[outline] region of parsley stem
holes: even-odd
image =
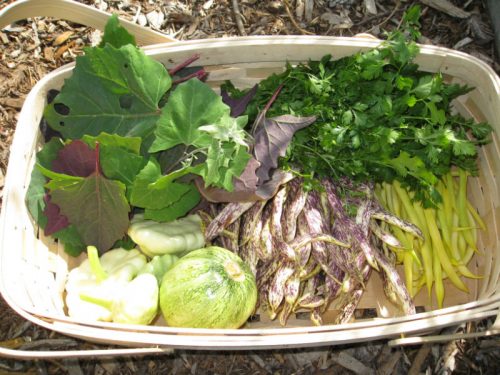
[[[322,155],[312,148],[303,144],[296,143],[298,144],[294,145],[305,149],[311,152],[312,153],[317,157],[325,162],[331,170],[336,177],[338,177],[335,169],[329,161]]]

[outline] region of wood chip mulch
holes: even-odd
[[[107,11],[182,40],[189,39],[218,38],[239,35],[281,35],[304,34],[348,36],[367,32],[380,38],[384,38],[384,32],[398,26],[404,11],[415,2],[422,5],[422,43],[439,45],[463,51],[479,58],[500,73],[500,62],[495,56],[494,28],[487,7],[488,1],[476,0],[277,0],[269,1],[247,0],[164,1],[144,0],[84,0],[79,2]],[[339,346],[288,350],[227,352],[197,352],[180,350],[168,355],[131,358],[29,361],[17,361],[0,358],[0,374],[22,373],[27,374],[264,374],[470,374],[474,373],[495,374],[500,372],[500,338],[494,337],[415,347],[390,348],[385,341]],[[36,82],[49,72],[73,60],[83,52],[83,47],[97,43],[101,35],[99,31],[66,21],[46,18],[24,20],[0,30],[0,201],[12,138],[24,99]],[[0,298],[0,346],[29,350],[61,350],[106,348],[43,329],[20,317]],[[472,332],[486,329],[492,322],[483,321],[446,329],[441,333]],[[0,10],[13,1],[0,0]]]

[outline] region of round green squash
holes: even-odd
[[[160,286],[160,308],[167,324],[174,327],[209,328],[238,328],[242,326],[253,312],[257,301],[257,288],[255,278],[250,269],[239,256],[228,250],[220,247],[212,246],[193,251],[178,260],[172,268],[165,273]]]

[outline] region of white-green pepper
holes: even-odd
[[[198,249],[205,246],[205,240],[203,231],[201,218],[195,214],[169,222],[161,223],[150,220],[144,220],[143,215],[137,214],[132,220],[128,232],[130,237],[139,247],[143,253],[151,257],[158,255],[169,254],[177,254],[192,250]]]
[[[87,249],[88,258],[84,260],[80,266],[70,271],[66,284],[66,303],[69,315],[80,320],[93,321],[111,321],[130,324],[149,324],[154,318],[158,311],[158,295],[159,289],[156,276],[150,273],[138,274],[147,264],[147,258],[137,249],[127,250],[120,248],[111,250],[99,257],[96,247],[90,246]]]

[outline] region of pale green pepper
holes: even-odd
[[[143,253],[151,257],[158,255],[169,254],[178,254],[204,247],[205,241],[201,218],[195,214],[169,222],[161,223],[150,220],[145,220],[142,215],[136,214],[132,220],[128,232],[131,239],[136,243]]]
[[[160,284],[164,274],[168,271],[179,258],[178,256],[171,254],[165,254],[165,255],[153,257],[139,272],[138,275],[146,274],[150,274],[154,275],[157,280],[158,284]]]
[[[68,314],[72,317],[82,320],[91,321],[111,321],[129,324],[149,324],[154,318],[158,311],[158,295],[159,289],[156,276],[150,273],[137,274],[147,265],[147,258],[136,249],[128,250],[119,248],[108,251],[99,258],[97,249],[92,246],[87,247],[88,257],[80,266],[70,271],[66,284],[66,304],[68,308]]]

